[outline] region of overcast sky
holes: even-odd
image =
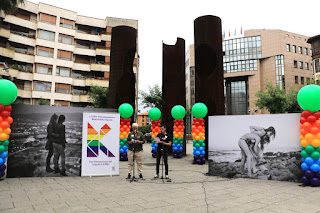
[[[294,0],[289,1],[285,0],[270,0],[266,1],[240,0],[222,0],[218,1],[212,0],[164,0],[158,1],[136,0],[91,0],[87,1],[81,0],[28,0],[35,3],[41,2],[78,12],[76,14],[104,19],[107,17],[114,17],[138,20],[138,24],[140,65],[140,72],[139,89],[147,91],[149,85],[162,84],[162,42],[174,45],[178,36],[186,40],[186,50],[190,44],[194,44],[193,26],[193,22],[197,17],[205,15],[212,15],[219,16],[222,20],[222,31],[234,33],[236,27],[239,34],[241,26],[243,30],[254,29],[279,29],[300,34],[307,36],[312,36],[320,34],[318,9],[320,5],[320,0],[306,0],[302,1]]]

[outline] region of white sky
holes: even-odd
[[[107,17],[112,17],[134,19],[138,20],[140,66],[139,83],[139,89],[147,91],[149,85],[162,84],[162,41],[167,44],[175,44],[177,37],[185,38],[186,44],[186,50],[189,45],[194,43],[193,21],[198,17],[205,15],[212,15],[219,16],[222,21],[222,31],[226,31],[226,37],[230,29],[232,35],[236,27],[238,34],[242,26],[243,31],[250,29],[279,29],[308,36],[312,36],[320,34],[319,21],[319,11],[314,8],[319,8],[320,4],[320,0],[307,0],[303,1],[293,0],[289,1],[285,0],[270,0],[264,1],[242,0],[222,0],[218,1],[212,0],[163,0],[159,1],[141,0],[91,0],[87,1],[83,0],[39,0],[45,3],[74,11],[79,15],[87,16],[104,19]],[[28,0],[35,3],[40,3],[38,0]],[[180,2],[183,7],[179,11],[178,9]]]

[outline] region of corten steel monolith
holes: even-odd
[[[133,62],[135,57],[136,49],[136,44],[137,30],[134,28],[126,26],[118,26],[112,28],[111,46],[110,65],[110,70],[109,89],[108,100],[109,108],[118,109],[119,106],[124,103],[129,103],[135,110],[135,84],[136,80],[135,75],[133,71]],[[133,122],[133,116],[132,119]]]
[[[205,119],[205,156],[208,160],[208,116],[217,115],[225,115],[224,98],[224,87],[223,82],[224,78],[223,73],[223,60],[222,41],[221,18],[214,16],[202,16],[195,19],[194,24],[195,50],[195,101],[196,103],[200,102],[205,104],[208,108],[208,113]]]
[[[162,121],[167,127],[167,132],[171,135],[173,132],[173,118],[171,114],[171,109],[176,105],[181,105],[186,108],[186,100],[185,77],[185,40],[181,38],[177,38],[177,41],[175,45],[168,45],[163,43],[163,60],[162,93]],[[186,155],[186,145],[184,139],[183,150],[183,155]]]

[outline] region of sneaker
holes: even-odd
[[[66,170],[61,170],[60,173],[60,175],[64,176],[68,176],[65,171]]]
[[[131,178],[131,174],[129,172],[128,175],[126,179],[130,179]]]
[[[169,176],[167,175],[166,174],[165,179],[169,179]]]
[[[59,168],[55,168],[54,171],[54,173],[60,173],[60,169]]]
[[[54,170],[49,167],[46,167],[46,172],[53,172]]]
[[[155,178],[159,178],[159,175],[157,174],[153,177]]]
[[[139,178],[142,179],[143,179],[143,178],[142,174],[139,174]]]

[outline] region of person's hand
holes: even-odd
[[[133,142],[132,141],[128,141],[128,144],[132,144]]]

